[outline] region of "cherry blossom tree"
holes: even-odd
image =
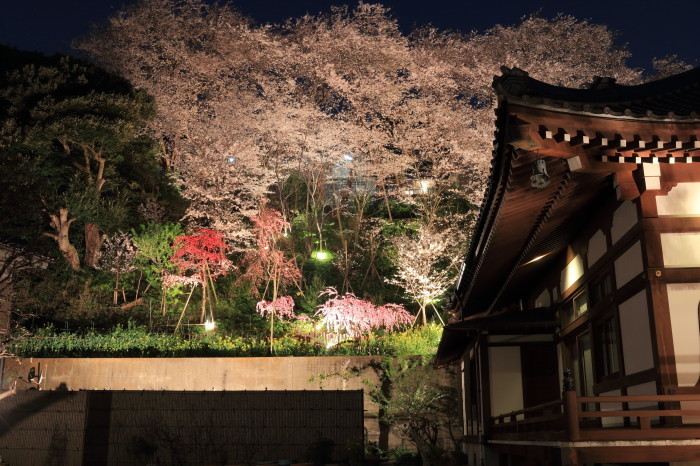
[[[389,195],[400,196],[403,191],[390,188],[407,182],[406,173],[421,171],[441,188],[456,188],[478,204],[488,167],[494,100],[489,84],[501,65],[522,67],[537,78],[560,85],[578,86],[598,75],[612,75],[624,83],[637,81],[640,73],[625,66],[628,51],[614,44],[614,33],[604,26],[561,15],[550,20],[533,16],[518,25],[465,34],[426,28],[404,35],[387,7],[362,2],[355,8],[333,7],[329,13],[289,20],[282,26],[257,25],[227,6],[195,0],[143,0],[121,12],[80,46],[102,65],[121,74],[153,94],[159,106],[159,116],[151,126],[154,134],[163,137],[163,164],[175,170],[183,184],[185,196],[192,201],[187,218],[226,232],[228,238],[248,235],[244,220],[275,183],[283,218],[289,219],[282,188],[290,173],[300,174],[308,191],[307,212],[324,205],[321,199],[328,170],[345,152],[354,154],[389,206]]]
[[[461,229],[446,227],[439,228],[435,225],[428,225],[424,224],[419,227],[415,235],[397,237],[393,241],[397,256],[395,262],[397,269],[395,276],[387,281],[403,288],[406,294],[416,301],[419,307],[419,311],[416,317],[421,319],[424,326],[427,322],[426,306],[437,300],[447,291],[454,281],[466,242]]]
[[[448,158],[443,150],[432,163],[444,177],[454,167],[467,167],[452,173],[469,176],[472,188],[468,194],[471,202],[480,204],[481,188],[489,171],[490,149],[492,145],[493,110],[497,104],[491,86],[494,75],[500,75],[502,66],[521,68],[537,79],[556,85],[571,87],[579,87],[591,82],[598,76],[613,76],[622,84],[633,84],[640,80],[640,70],[630,68],[625,63],[630,54],[627,48],[615,44],[616,33],[606,26],[576,19],[567,15],[558,15],[550,20],[533,14],[519,24],[511,26],[498,25],[485,31],[476,31],[466,34],[454,31],[441,31],[433,27],[419,29],[411,34],[411,41],[417,61],[425,68],[432,70],[427,79],[432,78],[432,84],[428,85],[435,99],[450,103],[447,109],[441,109],[435,116],[443,127],[444,143],[453,148]],[[455,128],[455,123],[462,127]]]
[[[154,95],[159,109],[158,116],[151,126],[152,133],[163,138],[163,164],[174,171],[182,183],[184,196],[191,201],[187,216],[194,224],[203,225],[225,232],[228,239],[251,239],[245,220],[256,211],[258,203],[268,194],[270,183],[283,181],[287,166],[323,166],[319,159],[332,155],[342,135],[338,124],[329,125],[331,117],[319,109],[314,100],[298,91],[300,86],[288,70],[295,70],[290,54],[266,26],[258,27],[227,6],[195,0],[172,1],[144,0],[112,17],[109,24],[81,45],[102,65],[118,72]]]
[[[113,304],[117,305],[120,288],[118,283],[121,277],[137,268],[136,258],[138,254],[138,247],[134,244],[132,235],[120,231],[115,234],[105,237],[97,268],[112,273],[115,277],[115,284],[113,292]],[[122,296],[125,303],[126,301],[125,289],[121,288]]]
[[[270,319],[270,353],[272,354],[274,350],[274,318],[276,317],[280,320],[289,320],[297,318],[297,316],[294,312],[294,306],[295,304],[291,296],[282,296],[272,301],[261,300],[256,305],[256,311],[262,316]]]
[[[316,242],[334,251],[343,280],[338,289],[345,292],[380,275],[375,264],[388,242],[375,227],[370,235],[365,216],[374,200],[384,203],[390,221],[395,221],[391,200],[398,200],[421,208],[431,236],[437,235],[436,218],[448,219],[441,206],[442,199],[467,199],[472,206],[479,206],[490,167],[495,99],[491,85],[501,66],[520,67],[539,80],[577,88],[599,75],[614,76],[623,84],[640,81],[640,73],[624,64],[630,52],[614,43],[614,33],[608,27],[562,15],[549,19],[531,15],[518,24],[465,34],[428,27],[404,34],[386,6],[361,2],[355,7],[333,7],[326,13],[291,19],[280,25],[259,25],[222,3],[199,0],[141,0],[118,13],[80,45],[98,64],[118,73],[153,95],[159,112],[148,128],[161,142],[161,162],[178,179],[182,193],[190,202],[185,218],[190,225],[222,231],[229,245],[252,254],[246,256],[246,277],[264,289],[262,298],[274,303],[288,285],[299,281],[300,270],[286,255],[279,239],[261,243],[259,225],[248,220],[262,215],[264,202],[274,203],[281,222],[292,222],[303,237],[296,244],[307,256]],[[426,308],[445,291],[456,273],[452,258],[435,256],[427,244],[412,244],[421,234],[395,243],[400,252],[415,247],[428,252],[420,260],[398,253],[396,282],[419,304],[419,318],[426,322]],[[340,160],[349,173],[342,186],[334,176]]]
[[[327,330],[338,335],[343,334],[355,339],[367,334],[374,330],[383,329],[389,332],[400,329],[411,324],[413,317],[400,305],[391,303],[380,306],[376,306],[368,301],[357,298],[354,294],[350,293],[339,295],[334,288],[327,288],[320,296],[328,296],[327,301],[320,305],[314,316],[322,316],[322,323]]]

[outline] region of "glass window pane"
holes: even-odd
[[[585,291],[573,299],[574,304],[575,316],[579,316],[583,314],[588,311],[588,295]]]

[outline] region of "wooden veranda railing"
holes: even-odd
[[[592,396],[580,397],[576,395],[571,378],[565,377],[563,399],[538,405],[492,417],[488,432],[489,436],[496,439],[584,441],[603,440],[658,440],[700,439],[700,393],[686,393],[690,390],[683,390],[681,394],[637,396]],[[697,406],[691,407],[683,406],[683,402],[697,402]],[[641,404],[646,407],[634,409],[618,409]]]
[[[686,395],[615,396],[577,397],[575,392],[564,392],[564,409],[568,438],[573,441],[582,440],[632,440],[655,439],[683,439],[700,438],[700,409],[687,409],[675,408],[682,402],[700,402],[700,394]],[[656,404],[658,408],[647,408],[622,410],[618,409],[604,409],[612,404],[620,405],[626,403]],[[585,419],[598,419],[602,420],[615,421],[613,425],[594,428],[582,427]],[[586,404],[593,404],[597,408],[584,411],[580,408]],[[697,417],[694,423],[683,423],[690,417]]]

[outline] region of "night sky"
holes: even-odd
[[[700,41],[698,27],[700,15],[700,1],[696,0],[606,0],[592,0],[573,2],[549,0],[450,0],[387,0],[381,3],[391,8],[404,30],[408,31],[415,25],[432,24],[442,29],[453,29],[465,32],[485,29],[497,24],[509,25],[518,23],[523,16],[539,11],[546,17],[551,17],[560,12],[607,25],[620,33],[619,44],[627,43],[632,53],[631,65],[649,70],[652,58],[675,54],[688,63],[700,66]],[[71,53],[70,41],[89,32],[91,23],[102,23],[125,3],[132,3],[136,0],[0,0],[0,43],[27,50],[37,50],[46,53]],[[245,14],[260,22],[279,22],[289,17],[328,10],[330,5],[356,2],[337,0],[232,0],[233,4]]]

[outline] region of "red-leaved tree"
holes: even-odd
[[[403,306],[391,303],[381,306],[376,306],[368,301],[360,299],[351,293],[339,295],[334,288],[327,288],[320,296],[326,295],[330,298],[318,308],[314,316],[321,316],[323,324],[328,331],[338,334],[344,334],[351,338],[358,338],[374,330],[381,329],[388,331],[394,331],[410,325],[413,321],[413,316],[405,310]]]
[[[213,320],[213,312],[209,295],[211,294],[216,298],[214,283],[215,279],[226,274],[233,266],[226,254],[229,250],[221,233],[207,229],[198,229],[191,235],[182,235],[175,238],[173,246],[174,253],[171,260],[181,274],[177,275],[169,275],[163,278],[164,286],[172,286],[185,284],[191,285],[192,289],[188,297],[177,325],[177,330],[183,317],[193,291],[197,285],[202,285],[202,304],[200,322],[205,323],[207,306],[208,303],[212,322]]]

